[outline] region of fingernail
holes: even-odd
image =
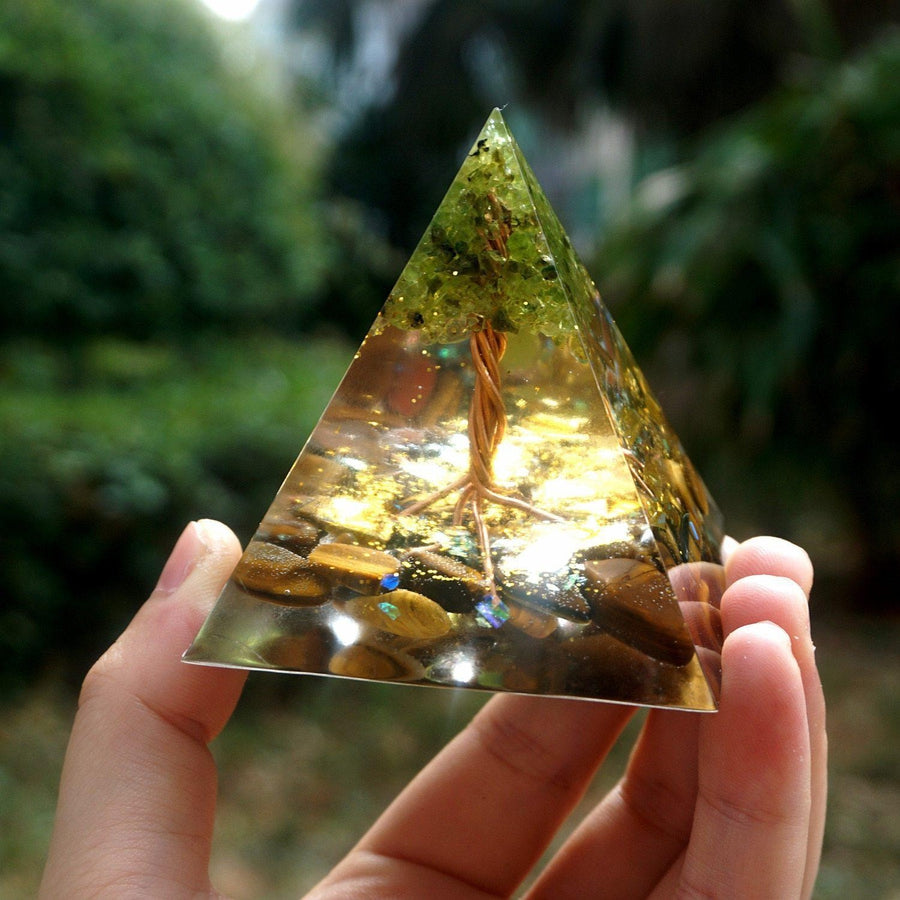
[[[738,541],[730,536],[726,535],[723,539],[721,545],[721,554],[723,563],[726,563],[730,556],[739,545]]]
[[[195,565],[206,546],[203,540],[201,531],[196,522],[190,522],[184,530],[175,545],[162,571],[154,591],[155,594],[171,594],[181,586]]]

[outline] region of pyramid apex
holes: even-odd
[[[570,340],[574,331],[565,282],[559,276],[561,265],[580,286],[579,291],[589,296],[595,291],[589,276],[575,256],[570,242],[508,128],[499,108],[494,108],[390,294],[382,314],[384,323],[403,330],[422,329],[427,339],[439,342],[461,339],[489,324],[494,330],[513,334],[524,328],[560,343]]]

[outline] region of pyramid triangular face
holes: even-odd
[[[444,686],[566,696],[702,710],[715,709],[719,680],[718,601],[723,587],[719,514],[674,435],[500,114],[493,112],[336,392],[185,659],[191,662]]]

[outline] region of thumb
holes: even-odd
[[[208,866],[215,805],[216,771],[207,743],[223,728],[241,693],[245,672],[183,665],[181,655],[196,633],[239,556],[238,539],[223,525],[210,521],[190,523],[178,541],[151,596],[116,643],[97,662],[85,679],[62,773],[58,809],[40,896],[44,898],[120,897],[124,895],[194,897],[209,893]]]

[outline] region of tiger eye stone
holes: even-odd
[[[397,681],[414,679],[421,675],[422,667],[409,657],[365,644],[354,644],[343,648],[334,655],[329,662],[328,671],[335,675],[381,681]]]
[[[286,670],[304,668],[314,672],[327,671],[327,663],[334,649],[335,639],[330,629],[319,626],[299,635],[288,634],[278,636],[260,646],[257,651],[263,660],[274,668]]]
[[[409,590],[400,589],[380,595],[358,598],[347,602],[343,608],[354,617],[382,631],[401,636],[415,638],[435,638],[445,634],[451,629],[451,621],[446,611],[437,603],[422,595]]]
[[[314,571],[307,559],[280,545],[254,539],[248,546],[232,575],[233,580],[244,589],[253,593],[264,595],[273,602],[289,606],[313,606],[322,604],[328,599],[329,591],[328,581]]]
[[[302,519],[286,515],[275,517],[266,517],[258,529],[257,538],[272,543],[279,544],[297,553],[305,555],[313,548],[319,539],[320,531],[315,525]]]
[[[410,552],[404,561],[400,573],[400,586],[430,595],[448,612],[457,613],[471,612],[475,604],[486,592],[484,574],[449,556],[428,550],[417,549]]]
[[[554,581],[547,580],[541,583],[535,583],[519,576],[508,576],[503,578],[501,585],[501,593],[504,598],[509,598],[512,603],[535,611],[541,614],[555,616],[582,624],[591,621],[591,607],[583,595],[575,587],[561,586]]]
[[[511,601],[507,603],[509,614],[509,623],[531,637],[542,639],[546,638],[557,629],[557,619],[548,613],[525,607]]]
[[[584,563],[586,583],[582,590],[590,604],[593,621],[617,639],[662,662],[677,666],[686,665],[694,657],[694,646],[677,605],[672,603],[672,590],[667,576],[651,564],[632,559],[613,558],[601,560],[589,560]]]
[[[310,552],[308,559],[315,569],[337,583],[363,594],[378,594],[382,589],[382,580],[399,572],[400,562],[388,553],[367,547],[344,543],[328,543],[319,545]]]

